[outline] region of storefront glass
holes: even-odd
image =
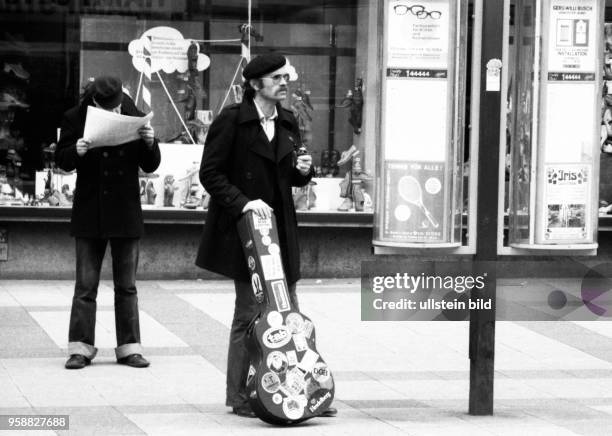
[[[35,1],[6,1],[0,2],[0,206],[70,206],[75,174],[62,173],[53,163],[53,153],[63,112],[78,102],[79,93],[90,78],[102,74],[116,75],[122,79],[125,90],[143,112],[154,111],[152,125],[161,141],[162,164],[154,174],[141,174],[143,207],[206,208],[207,195],[199,184],[197,173],[208,126],[224,105],[241,101],[240,74],[245,55],[256,55],[273,51],[286,54],[299,77],[290,84],[290,96],[284,104],[294,112],[299,122],[303,142],[311,153],[317,169],[316,184],[296,193],[296,205],[301,211],[371,212],[373,164],[369,168],[365,157],[374,144],[366,145],[362,110],[364,103],[364,76],[368,53],[376,49],[377,35],[369,32],[377,8],[366,1],[312,0],[253,0],[250,12],[247,0]],[[175,193],[170,199],[162,194],[169,184]],[[143,50],[151,51],[151,63],[147,65]]]

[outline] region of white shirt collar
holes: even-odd
[[[258,113],[258,115],[260,122],[264,122],[272,120],[274,120],[278,117],[278,113],[275,105],[274,107],[274,111],[271,117],[266,117],[262,110],[254,98],[253,100],[254,104]]]

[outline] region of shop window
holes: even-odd
[[[196,177],[208,126],[224,105],[240,101],[241,40],[246,36],[247,1],[173,1],[153,0],[144,2],[25,2],[1,3],[0,10],[0,184],[0,206],[21,205],[70,206],[75,175],[63,173],[54,166],[53,153],[63,112],[78,102],[79,93],[90,78],[100,74],[114,74],[122,79],[126,91],[144,112],[154,111],[153,126],[162,143],[162,166],[153,174],[142,174],[142,202],[149,207],[206,207],[206,195]],[[301,210],[328,211],[361,211],[371,207],[373,168],[369,168],[364,156],[375,144],[356,143],[363,134],[362,111],[364,96],[363,71],[356,68],[367,61],[357,49],[360,39],[367,47],[378,35],[367,35],[367,26],[359,26],[357,1],[261,0],[253,4],[250,38],[252,55],[276,51],[287,55],[298,74],[298,79],[290,85],[290,97],[282,104],[293,110],[299,122],[303,140],[317,167],[317,185],[310,186],[308,192],[296,192],[296,202]],[[154,29],[159,37],[182,38],[187,42],[188,56],[204,56],[210,64],[204,68],[166,68],[152,72],[150,79],[137,69],[129,45]],[[175,194],[171,201],[162,194],[169,185]]]

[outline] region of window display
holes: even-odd
[[[75,177],[54,167],[53,155],[62,113],[77,102],[82,88],[91,78],[103,73],[111,73],[121,78],[125,91],[144,113],[154,113],[151,122],[163,146],[162,166],[155,174],[141,174],[141,199],[146,208],[204,209],[208,199],[193,169],[198,166],[209,125],[222,107],[241,100],[241,70],[246,57],[279,50],[289,56],[299,78],[290,84],[290,97],[283,103],[293,111],[298,121],[303,144],[313,156],[318,177],[304,190],[294,192],[301,211],[359,212],[371,210],[373,168],[365,168],[364,145],[354,145],[363,128],[364,85],[362,72],[356,70],[359,54],[356,50],[358,38],[376,40],[377,35],[358,35],[359,8],[356,1],[292,1],[290,6],[262,0],[249,11],[247,2],[182,0],[175,2],[144,2],[128,5],[121,2],[21,2],[0,4],[0,67],[0,205],[70,206]]]

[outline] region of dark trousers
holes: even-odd
[[[234,315],[231,328],[228,355],[226,391],[226,405],[232,407],[240,407],[247,404],[246,381],[250,362],[245,340],[247,328],[254,317],[258,312],[259,306],[255,298],[250,281],[246,282],[234,281],[236,297]],[[296,284],[288,285],[290,298],[294,309],[299,310],[296,292]]]
[[[128,344],[140,344],[140,336],[137,292],[135,284],[139,250],[139,238],[112,238],[108,239],[84,238],[76,238],[76,281],[71,313],[69,329],[69,343],[82,343],[93,347],[95,342],[96,300],[100,276],[101,267],[108,241],[110,240],[114,289],[115,322],[117,343],[118,347]]]

